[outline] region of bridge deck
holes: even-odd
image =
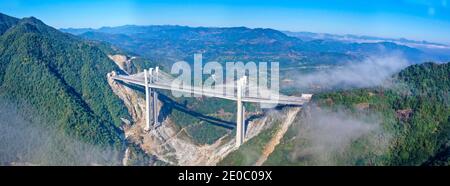
[[[169,83],[163,83],[158,82],[154,83],[149,83],[148,87],[165,90],[176,91],[185,93],[189,93],[207,96],[208,97],[215,97],[229,100],[238,101],[236,96],[225,95],[215,92],[211,90],[203,89],[196,89],[195,87],[191,87],[188,89],[173,88]],[[287,96],[283,95],[279,95],[279,99],[274,99],[255,97],[243,96],[242,99],[243,102],[261,103],[270,104],[297,105],[303,105],[309,101],[309,98]],[[139,78],[135,78],[131,76],[121,75],[111,76],[115,80],[119,80],[124,82],[138,85],[145,86],[145,81]]]

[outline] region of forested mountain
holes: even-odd
[[[292,125],[279,145],[264,164],[269,165],[450,165],[450,63],[441,64],[425,63],[408,67],[395,75],[395,84],[388,87],[383,87],[334,91],[316,94],[311,104],[307,106],[298,121]],[[259,136],[250,141],[241,149],[224,160],[221,164],[238,164],[251,165],[256,160],[244,162],[242,160],[248,158],[244,153],[264,151],[258,145],[267,141],[267,136]]]
[[[119,68],[108,58],[107,53],[110,48],[97,43],[88,42],[69,34],[63,33],[46,25],[34,17],[19,19],[0,14],[0,102],[9,104],[29,122],[36,123],[38,119],[44,121],[45,127],[64,133],[76,140],[105,147],[122,148],[123,133],[119,129],[121,122],[120,117],[129,118],[128,113],[120,99],[115,96],[107,83],[106,74],[114,70],[120,72]]]
[[[19,19],[5,15],[0,13],[0,34],[2,34],[11,27],[18,23],[19,21]]]

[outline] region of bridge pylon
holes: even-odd
[[[236,135],[236,142],[235,147],[239,147],[244,143],[245,137],[245,107],[243,106],[242,97],[244,96],[245,90],[245,86],[247,82],[247,77],[245,76],[243,77],[237,81],[237,106]]]
[[[149,70],[145,69],[144,71],[145,97],[146,101],[145,108],[146,106],[146,111],[145,118],[146,124],[144,129],[147,131],[151,130],[152,126],[151,123],[151,119],[150,112],[152,112],[153,118],[153,127],[157,127],[159,125],[158,120],[158,107],[157,103],[158,98],[158,94],[156,91],[149,87],[149,83],[154,83],[156,82],[158,77],[159,69],[157,66],[156,69],[150,68]],[[150,104],[151,97],[152,97],[152,104]]]
[[[150,129],[150,93],[151,89],[149,87],[149,78],[147,69],[144,70],[145,91],[145,123],[146,121],[144,130],[149,131]]]

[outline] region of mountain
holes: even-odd
[[[427,55],[418,49],[389,42],[367,43],[350,43],[327,40],[305,40],[295,37],[289,36],[282,32],[271,29],[236,27],[225,28],[205,27],[170,26],[140,26],[128,25],[117,27],[105,27],[98,29],[62,29],[62,31],[78,35],[91,40],[105,41],[128,51],[156,60],[170,64],[179,60],[192,61],[192,54],[200,52],[204,53],[204,58],[209,61],[215,60],[220,62],[236,60],[257,61],[279,61],[282,67],[298,67],[307,64],[339,64],[344,62],[353,61],[370,56],[388,55],[393,53],[402,55],[412,62],[420,62],[434,59],[433,56]]]
[[[443,44],[425,41],[419,41],[411,40],[403,38],[398,39],[378,37],[368,36],[363,36],[348,34],[342,35],[322,33],[302,32],[297,32],[283,31],[286,35],[295,37],[299,38],[303,40],[331,40],[347,42],[352,43],[367,43],[388,42],[392,42],[407,46],[422,45],[430,47],[436,47],[447,48],[450,46]]]
[[[46,25],[34,17],[19,19],[0,14],[0,102],[8,103],[9,107],[17,111],[18,117],[45,131],[53,131],[64,134],[69,137],[66,142],[60,141],[54,150],[68,151],[67,143],[74,140],[104,148],[110,148],[119,149],[123,148],[123,133],[119,128],[122,122],[120,118],[130,118],[121,100],[116,97],[107,82],[106,74],[112,71],[121,72],[120,68],[106,55],[114,50],[98,43],[89,42],[69,34],[63,33],[58,30]],[[19,155],[2,162],[20,160]],[[2,143],[3,151],[11,147]],[[3,128],[7,127],[8,123],[0,122]],[[76,162],[67,161],[63,163],[71,164]],[[57,164],[63,162],[51,162],[48,164]],[[73,154],[66,157],[76,156]],[[43,163],[37,161],[33,163]]]
[[[394,84],[370,88],[323,92],[315,95],[312,101],[297,118],[296,122],[290,127],[286,134],[264,163],[264,165],[450,165],[450,159],[450,63],[439,64],[433,63],[424,63],[410,66],[394,75],[395,79]],[[264,144],[269,143],[270,137],[262,135],[254,138],[246,143],[243,147],[227,156],[220,164],[227,165],[253,165],[258,158],[250,157],[246,154],[260,154],[266,151]]]
[[[225,60],[242,59],[251,59],[259,61],[266,59],[278,59],[282,61],[292,61],[292,59],[301,59],[302,55],[289,49],[293,46],[300,40],[292,39],[277,31],[270,29],[249,29],[244,27],[226,28],[208,28],[202,27],[194,28],[182,26],[122,26],[124,27],[102,28],[93,32],[87,32],[80,35],[81,37],[89,39],[105,41],[134,53],[150,58],[173,61],[181,60],[192,61],[192,55],[197,52],[205,52],[205,56],[206,60],[213,59],[221,61]]]
[[[450,59],[450,46],[445,44],[438,43],[425,41],[419,41],[411,40],[403,38],[396,39],[392,38],[388,38],[368,36],[361,36],[349,34],[344,35],[340,35],[323,33],[301,32],[296,32],[284,31],[284,33],[289,36],[296,37],[305,41],[322,40],[327,41],[331,41],[343,43],[394,43],[396,44],[419,49],[429,57],[433,56],[432,58],[428,58],[428,61],[436,61],[445,62]]]
[[[2,34],[7,30],[14,25],[16,25],[19,21],[19,19],[5,15],[5,14],[0,13],[0,35]]]

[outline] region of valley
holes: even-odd
[[[0,13],[0,122],[2,133],[15,135],[1,135],[0,146],[0,165],[116,165],[139,166],[194,165],[386,165],[449,165],[450,89],[448,56],[431,49],[416,48],[413,41],[352,42],[337,36],[319,38],[315,35],[287,33],[272,29],[237,27],[195,27],[167,25],[103,27],[98,29],[56,29],[33,17],[19,19]],[[283,94],[300,97],[304,93],[314,93],[311,102],[301,107],[284,106],[268,109],[254,103],[244,103],[247,127],[244,143],[238,149],[235,145],[236,130],[232,127],[225,127],[204,118],[211,118],[233,125],[236,120],[236,102],[208,97],[174,97],[170,91],[159,90],[158,105],[160,127],[145,132],[145,92],[143,88],[114,81],[113,75],[132,75],[160,65],[163,72],[170,72],[173,63],[184,60],[193,65],[193,53],[202,53],[206,61],[217,61],[220,65],[230,61],[280,62],[280,87]],[[34,137],[35,141],[24,139],[28,136]],[[421,43],[436,46],[442,46],[434,43]]]

